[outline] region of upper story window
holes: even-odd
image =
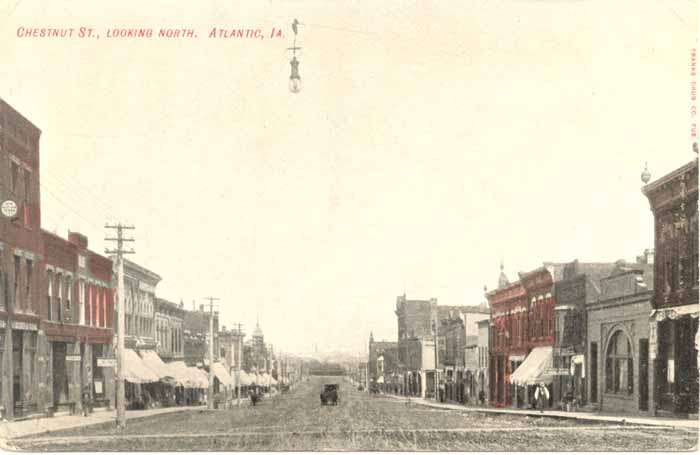
[[[24,199],[25,203],[29,203],[30,201],[31,187],[31,175],[29,170],[25,169],[23,174],[23,178],[24,182],[23,181],[24,191]]]
[[[53,291],[53,277],[51,271],[47,271],[48,292],[47,293],[47,319],[50,321],[53,317],[52,305]]]
[[[15,161],[11,161],[11,166],[10,181],[11,191],[14,193],[18,192],[17,191],[17,185],[19,177],[19,165]]]
[[[31,306],[31,286],[33,274],[33,261],[30,259],[26,259],[26,272],[25,293],[25,297],[28,309]]]
[[[19,299],[20,289],[20,284],[21,262],[21,257],[15,254],[14,259],[14,307],[19,309],[19,305],[20,301]]]

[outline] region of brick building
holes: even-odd
[[[39,352],[45,353],[47,361],[40,383],[45,384],[43,404],[56,412],[82,409],[82,393],[87,389],[90,393],[93,404],[107,406],[114,402],[114,368],[100,365],[98,359],[115,357],[112,344],[115,324],[114,313],[114,291],[112,287],[112,260],[88,250],[88,238],[78,233],[70,232],[67,240],[42,230],[45,255],[44,267],[40,271],[45,279],[41,294],[43,319],[41,325],[46,341],[46,346],[38,345]]]
[[[44,336],[40,328],[41,312],[40,297],[42,282],[39,265],[43,260],[39,181],[40,157],[39,150],[40,130],[3,100],[0,98],[0,207],[0,311],[0,413],[8,419],[33,412],[43,411],[43,403],[39,392],[40,376],[46,369],[43,353],[37,350],[39,345],[45,345]]]
[[[642,188],[643,194],[648,198],[654,218],[654,234],[655,244],[653,313],[650,322],[649,348],[654,372],[650,385],[653,397],[652,411],[661,414],[697,414],[698,410],[698,302],[698,161],[696,157],[690,162]],[[649,180],[649,174],[647,170],[641,177],[646,184]]]
[[[521,364],[528,352],[527,320],[528,310],[528,304],[526,290],[520,282],[509,283],[501,265],[501,271],[498,288],[485,294],[491,310],[489,331],[490,339],[490,351],[489,372],[490,382],[489,403],[495,407],[503,407],[511,404],[512,400],[509,388],[510,380],[510,374]]]
[[[553,382],[552,353],[554,342],[554,282],[561,279],[562,264],[545,263],[544,266],[529,272],[519,273],[519,281],[510,284],[502,269],[499,279],[499,288],[486,294],[491,308],[491,335],[492,339],[490,368],[491,384],[491,403],[495,406],[527,407],[533,399],[535,385],[541,382],[547,384],[550,389]]]

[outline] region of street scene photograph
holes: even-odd
[[[245,2],[157,0],[119,2],[0,0],[0,451],[19,452],[695,452],[700,438],[700,379],[697,88],[698,10],[694,1],[513,0],[348,2],[331,0]]]

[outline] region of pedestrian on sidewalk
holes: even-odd
[[[535,399],[542,414],[544,412],[545,402],[549,402],[549,392],[547,387],[543,382],[538,385],[535,391]]]
[[[83,387],[82,396],[82,402],[83,414],[86,418],[90,413],[91,411],[90,406],[91,408],[90,397],[90,387],[91,386],[87,385]]]

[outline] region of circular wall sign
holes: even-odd
[[[16,216],[18,211],[18,207],[16,202],[12,200],[4,200],[0,206],[0,212],[4,216],[8,218],[12,218]]]

